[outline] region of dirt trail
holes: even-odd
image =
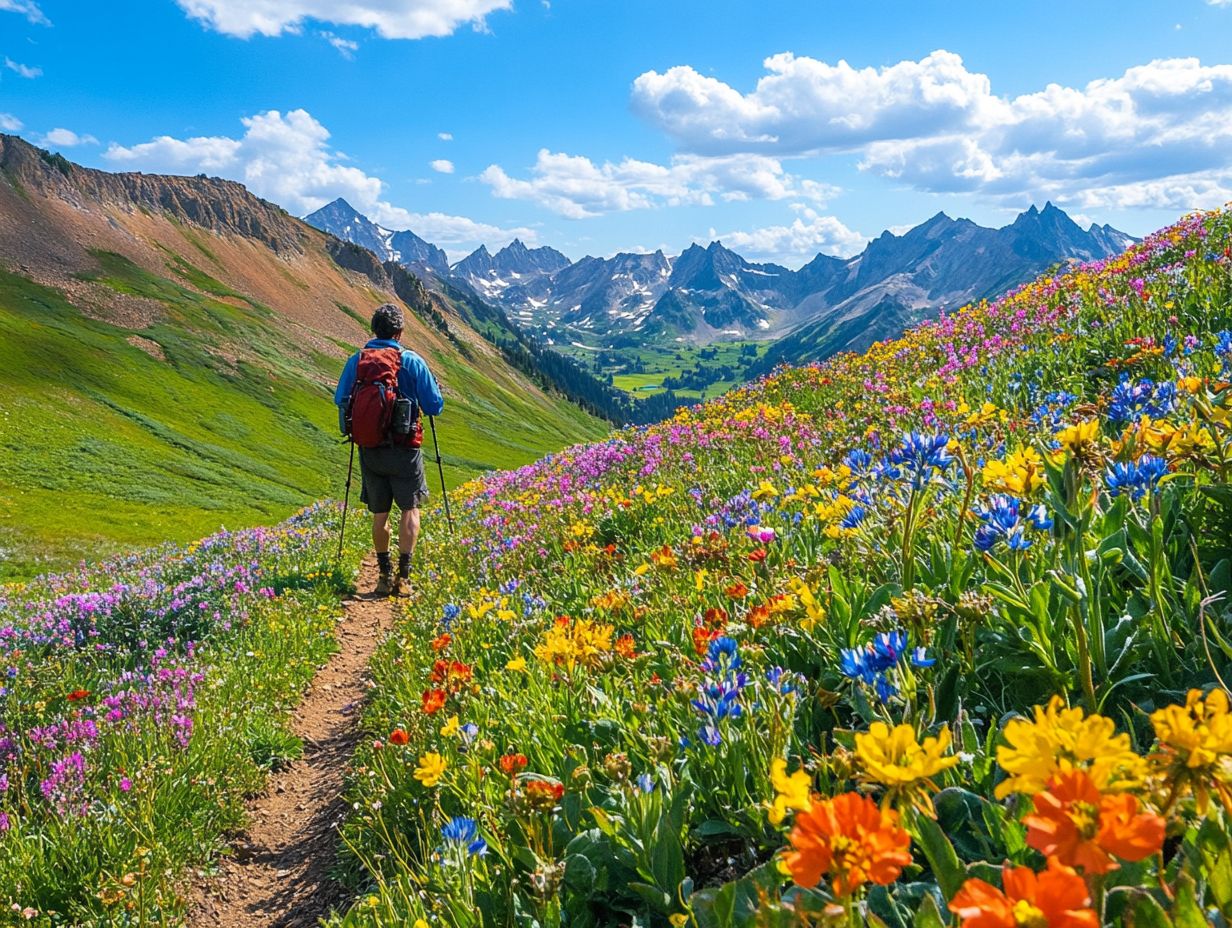
[[[342,793],[344,774],[359,735],[358,722],[366,686],[368,661],[393,622],[392,602],[363,593],[344,603],[345,617],[337,629],[339,652],[319,671],[295,714],[294,731],[304,742],[304,757],[272,776],[267,791],[250,803],[250,829],[234,843],[234,855],[221,862],[219,875],[195,894],[188,921],[189,928],[296,928],[313,925],[344,899],[341,888],[329,878],[339,850],[336,829],[346,814]],[[374,557],[362,565],[357,589],[367,591],[374,589],[377,573]]]

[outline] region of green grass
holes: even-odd
[[[149,298],[161,304],[166,316],[138,333],[86,317],[61,292],[0,270],[0,389],[6,399],[0,412],[0,580],[22,578],[44,569],[160,541],[186,541],[217,530],[277,520],[316,498],[340,495],[345,476],[346,447],[339,443],[331,390],[344,359],[297,347],[280,327],[280,317],[176,256],[168,270],[199,290],[145,270],[116,254],[98,253],[99,268],[89,278],[120,293]],[[526,397],[499,368],[481,370],[461,364],[451,355],[428,358],[451,388],[439,427],[449,483],[457,484],[485,468],[521,465],[568,443],[603,434],[603,425],[562,401]],[[135,333],[158,344],[167,360],[159,360],[126,341]]]
[[[664,392],[663,379],[678,376],[699,366],[731,366],[736,376],[710,383],[702,390],[677,388],[674,392],[680,397],[688,399],[707,399],[716,397],[747,380],[744,374],[749,359],[742,356],[745,345],[755,345],[757,358],[766,352],[767,342],[724,342],[705,347],[680,343],[663,346],[642,346],[631,348],[604,349],[601,353],[571,345],[558,346],[557,350],[573,358],[600,376],[611,375],[614,386],[638,398],[646,398]],[[702,357],[703,352],[713,353],[715,357]],[[594,365],[598,356],[601,362],[597,371]]]

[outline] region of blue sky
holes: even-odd
[[[1232,200],[1232,0],[1112,2],[764,2],[636,0],[134,0],[108,4],[68,0],[0,0],[0,127],[100,168],[227,175],[300,215],[340,195],[390,228],[409,227],[459,257],[481,242],[496,248],[515,235],[579,256],[661,247],[670,254],[717,235],[749,257],[797,266],[821,251],[850,254],[883,229],[913,226],[937,211],[1002,225],[1030,203],[1052,199],[1080,218],[1143,234],[1188,210]]]

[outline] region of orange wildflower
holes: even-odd
[[[1025,816],[1023,822],[1028,826],[1027,843],[1033,848],[1067,866],[1082,868],[1086,874],[1103,874],[1117,867],[1113,857],[1137,862],[1160,850],[1165,834],[1164,818],[1143,809],[1140,802],[1134,795],[1126,793],[1103,795],[1085,771],[1071,770],[1054,776],[1045,789],[1033,797],[1035,813]]]
[[[632,634],[626,634],[619,637],[614,644],[614,649],[618,655],[626,659],[634,659],[637,655],[634,640]]]
[[[760,628],[768,622],[770,618],[770,610],[769,606],[765,604],[761,604],[750,609],[746,618],[751,627],[755,629]]]
[[[765,561],[768,555],[767,550],[763,547],[758,547],[749,553],[747,557],[750,562],[757,563]]]
[[[703,655],[707,652],[710,641],[720,636],[720,629],[710,630],[695,626],[692,630],[692,635],[695,652],[699,655]]]
[[[748,594],[749,588],[742,582],[736,582],[725,589],[725,594],[732,599],[738,599],[742,598]]]
[[[499,760],[500,769],[508,775],[513,776],[527,766],[528,760],[524,754],[519,753],[503,755]]]
[[[444,633],[432,640],[431,646],[434,651],[438,652],[448,647],[452,639],[450,634]]]
[[[1085,881],[1072,869],[1050,858],[1047,869],[1037,874],[1029,868],[1006,865],[1002,878],[1004,891],[978,878],[967,879],[948,906],[965,928],[1099,928],[1099,919],[1090,905],[1090,896]]]
[[[422,696],[422,711],[426,714],[433,714],[445,706],[446,694],[443,690],[435,689],[425,690]]]
[[[409,741],[409,735],[403,728],[395,728],[390,734],[388,739],[390,743],[399,746],[405,746]]]
[[[81,689],[79,688],[67,694],[66,699],[71,702],[75,702],[83,700],[90,696],[90,691],[86,689]]]
[[[472,670],[470,666],[458,661],[447,661],[439,659],[434,662],[433,669],[430,679],[433,684],[446,684],[448,689],[455,690],[471,680]]]
[[[854,792],[849,792],[830,799],[817,800],[809,809],[796,814],[789,838],[792,849],[784,859],[793,878],[799,886],[811,887],[817,884],[823,873],[828,873],[835,894],[847,897],[867,882],[888,885],[896,880],[904,867],[911,863],[910,835],[898,825],[898,814],[893,810],[881,810],[873,800]]]

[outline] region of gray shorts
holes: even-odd
[[[429,495],[421,449],[391,447],[359,448],[362,482],[361,499],[371,513],[389,513],[394,502],[403,510],[419,508]]]

